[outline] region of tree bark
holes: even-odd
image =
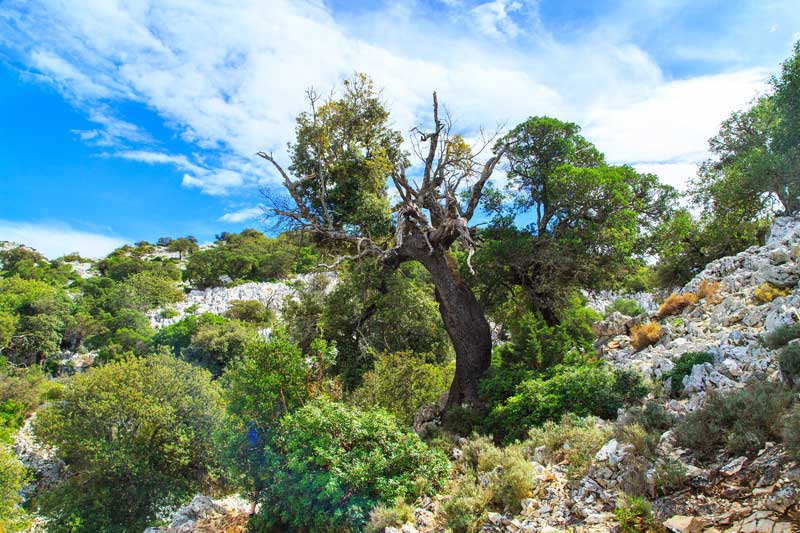
[[[446,330],[453,344],[456,356],[456,368],[445,411],[449,411],[452,407],[466,405],[478,408],[482,403],[479,394],[479,382],[490,366],[492,345],[490,327],[480,303],[463,280],[445,251],[440,248],[415,258],[425,266],[431,275],[435,288],[435,295]]]

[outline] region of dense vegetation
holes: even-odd
[[[533,116],[474,150],[435,109],[431,130],[412,142],[422,157],[419,180],[405,175],[416,171],[383,101],[367,76],[357,75],[325,101],[312,94],[314,109],[299,116],[285,171],[268,153],[259,154],[284,175],[286,187],[273,214],[288,230],[272,238],[254,229],[218,235],[213,244],[201,246],[192,235],[125,246],[96,262],[74,255],[50,261],[24,246],[0,251],[0,531],[22,528],[32,511],[49,520],[48,531],[137,531],[161,521],[196,492],[244,494],[262,507],[249,523],[253,531],[375,531],[398,522],[416,497],[446,492],[439,519],[452,531],[473,531],[487,511],[518,511],[522,499],[538,493],[531,458],[544,452],[562,463],[572,479],[579,478],[598,449],[613,435],[652,455],[662,432],[672,427],[678,441],[705,459],[720,449],[750,456],[767,442],[783,439],[793,454],[800,450],[800,413],[794,392],[782,385],[758,385],[709,399],[705,407],[676,422],[660,405],[643,399],[661,386],[631,372],[616,370],[596,354],[592,325],[603,317],[587,308],[580,289],[645,290],[686,281],[707,262],[757,243],[773,214],[797,211],[800,115],[800,42],[767,93],[723,123],[690,198],[705,207],[699,220],[680,206],[677,191],[628,166],[611,165],[575,123]],[[11,436],[36,412],[32,427],[39,441],[55,446],[70,469],[62,482],[21,505],[17,495],[28,475],[10,451]],[[271,307],[254,300],[233,301],[223,316],[181,307],[188,290],[279,280],[296,289],[298,296]],[[800,330],[784,326],[763,341],[778,352],[781,373],[789,386],[800,382]],[[663,320],[714,296],[715,287],[706,284],[698,293],[671,294],[654,317]],[[673,396],[681,395],[683,378],[714,357],[704,353],[686,353],[662,381],[671,379]],[[634,494],[617,511],[623,529],[650,527],[648,506]],[[657,342],[663,333],[661,324],[639,316],[629,331],[635,350]],[[444,409],[441,421],[416,434],[410,429],[421,406],[439,402]],[[662,493],[678,487],[681,478],[670,465],[653,466]],[[618,299],[605,312],[635,316],[644,313],[633,299]],[[327,260],[336,276],[304,276]],[[506,186],[497,189],[489,180],[496,167],[506,172]],[[75,356],[97,356],[90,369],[77,372]],[[71,265],[91,262],[95,275],[83,279]],[[444,453],[461,436],[459,457]],[[767,301],[780,295],[765,289],[755,295]]]

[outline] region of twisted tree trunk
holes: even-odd
[[[450,388],[446,410],[456,406],[465,405],[476,407],[481,405],[479,394],[479,382],[490,366],[492,346],[490,328],[482,308],[471,290],[462,279],[446,252],[438,250],[419,259],[429,272],[436,288],[435,294],[444,325],[453,344],[456,356],[456,372]]]

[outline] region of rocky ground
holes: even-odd
[[[325,277],[327,290],[332,289],[336,283],[335,273],[329,272],[324,273],[301,274],[287,281],[267,282],[252,282],[231,286],[210,288],[203,290],[193,290],[187,294],[185,300],[169,307],[177,313],[173,316],[165,316],[162,308],[155,309],[147,313],[153,327],[157,329],[177,322],[188,314],[212,313],[222,316],[228,309],[233,300],[257,300],[273,311],[279,313],[284,301],[290,298],[294,298],[298,296],[297,286],[310,282],[314,277]]]

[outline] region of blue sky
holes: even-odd
[[[426,120],[431,90],[436,90],[467,137],[476,135],[481,126],[511,125],[531,115],[545,114],[580,123],[585,133],[615,163],[629,163],[680,187],[692,176],[721,120],[758,94],[800,35],[800,11],[796,0],[774,1],[632,0],[628,1],[434,0],[414,2],[241,0],[236,2],[3,0],[0,11],[0,240],[23,241],[53,255],[75,250],[97,257],[123,242],[187,234],[209,241],[215,233],[259,225],[259,188],[274,186],[276,177],[253,153],[264,148],[281,155],[292,134],[294,117],[304,108],[304,89],[312,85],[326,92],[354,71],[367,72],[382,86],[397,128],[405,132]]]

